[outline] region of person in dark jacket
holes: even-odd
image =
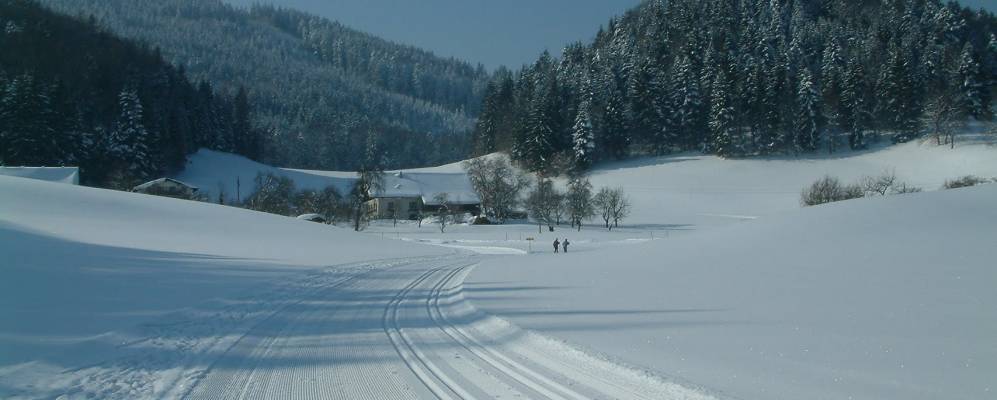
[[[554,253],[558,253],[560,243],[558,239],[556,237],[554,243],[553,241]]]
[[[562,242],[562,244],[563,252],[566,253],[568,252],[568,246],[570,243],[567,238]]]

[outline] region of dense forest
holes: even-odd
[[[937,136],[939,143],[967,119],[991,120],[992,98],[997,77],[997,19],[991,14],[933,0],[844,1],[766,0],[651,0],[607,24],[587,46],[579,43],[568,46],[559,60],[545,53],[536,62],[517,71],[499,70],[487,86],[482,111],[474,133],[474,150],[478,155],[503,150],[531,170],[556,174],[583,171],[596,161],[693,150],[729,157],[774,154],[799,154],[862,148],[881,137],[902,143],[926,134]]]
[[[54,13],[29,0],[5,0],[0,3],[0,165],[56,166],[65,165],[80,166],[83,184],[129,189],[143,180],[182,169],[187,155],[202,147],[238,153],[258,160],[263,152],[262,134],[251,126],[251,113],[246,90],[237,90],[234,97],[216,93],[208,82],[192,83],[183,69],[165,62],[159,52],[119,38],[101,29],[93,20],[82,21]]]
[[[484,69],[458,60],[441,58],[423,50],[389,42],[318,17],[287,9],[264,6],[241,9],[216,0],[40,0],[44,4],[64,13],[93,19],[120,35],[159,47],[168,61],[184,66],[190,76],[211,81],[223,92],[234,93],[239,86],[246,85],[255,116],[253,125],[268,132],[266,161],[281,166],[322,169],[356,169],[361,161],[358,156],[371,132],[378,133],[386,153],[385,164],[388,168],[420,166],[463,159],[469,151],[469,138],[489,75]]]

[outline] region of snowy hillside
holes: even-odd
[[[153,359],[120,368],[124,370],[152,370],[165,376],[184,362],[186,355],[210,348],[208,333],[220,334],[250,322],[256,317],[247,296],[263,294],[254,288],[265,287],[268,292],[281,285],[292,285],[304,278],[316,283],[315,271],[331,278],[340,270],[322,267],[402,257],[414,257],[448,253],[443,248],[382,241],[329,226],[230,207],[0,176],[0,316],[0,397],[45,397],[49,389],[80,385],[73,374],[62,371],[138,352]],[[113,397],[115,384],[134,381],[135,377],[113,377],[121,381],[96,381],[89,384],[105,397]],[[162,336],[157,344],[123,345],[149,335]],[[244,300],[246,312],[224,314],[224,309]],[[212,312],[231,316],[230,324],[208,317]],[[175,330],[164,331],[171,321],[186,321]],[[257,313],[265,311],[264,303],[259,303]],[[351,272],[351,267],[342,266],[342,273]],[[133,398],[124,391],[118,397]],[[281,302],[271,300],[273,308]]]
[[[964,144],[954,149],[929,143],[912,142],[860,152],[844,152],[834,156],[820,155],[807,158],[723,159],[713,156],[695,154],[642,159],[601,165],[589,174],[594,186],[623,187],[634,203],[634,211],[630,220],[642,224],[680,224],[711,225],[729,220],[749,219],[798,209],[801,190],[827,173],[847,183],[857,182],[864,176],[878,175],[886,171],[894,171],[899,179],[929,191],[938,190],[946,180],[969,174],[997,178],[997,146],[988,143]]]
[[[195,186],[212,201],[217,201],[219,193],[223,193],[227,204],[245,200],[255,189],[254,179],[261,173],[288,177],[294,181],[298,190],[304,189],[321,190],[329,186],[336,187],[340,193],[348,193],[356,175],[351,172],[318,172],[279,168],[259,163],[238,155],[205,149],[201,149],[190,157],[184,170],[175,177],[180,180]]]
[[[994,318],[997,239],[997,184],[973,188],[856,200],[797,210],[740,224],[624,247],[579,249],[571,254],[488,260],[478,267],[466,283],[468,296],[477,307],[523,326],[665,375],[744,399],[992,399],[997,371],[997,322]],[[750,211],[793,207],[776,201],[781,193],[728,193],[733,198],[724,204],[739,211],[737,200],[756,200],[743,206]],[[906,160],[887,151],[881,164],[866,158],[853,169],[825,171],[852,174]],[[748,177],[762,169],[751,162],[735,162],[723,172]],[[976,166],[971,154],[952,154],[950,168]],[[815,161],[803,171],[785,169],[800,177],[824,170],[830,161]],[[928,185],[947,172],[937,172],[914,181]],[[940,156],[917,171],[926,171],[945,164]],[[713,161],[693,158],[674,167],[689,166]],[[721,194],[700,192],[687,195],[703,199]],[[624,171],[604,170],[601,176],[622,176]],[[770,207],[750,208],[766,205],[753,196],[777,202]],[[647,166],[635,170],[644,173],[663,166]],[[674,204],[665,196],[662,206],[668,209]],[[736,178],[716,177],[721,182]]]

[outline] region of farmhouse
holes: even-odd
[[[17,177],[47,181],[75,185],[79,185],[79,167],[4,167],[0,166],[0,175]]]
[[[442,206],[440,197],[444,197],[452,212],[478,214],[480,207],[480,201],[465,173],[432,173],[399,171],[401,172],[384,174],[383,188],[371,194],[372,199],[366,203],[367,210],[373,219],[416,219],[436,212]]]
[[[160,178],[155,180],[144,183],[133,188],[132,192],[154,195],[186,199],[193,199],[196,195],[199,189],[196,187],[172,178]]]

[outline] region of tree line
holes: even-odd
[[[726,157],[778,154],[801,154],[862,148],[884,136],[901,143],[928,134],[951,143],[952,134],[965,119],[992,120],[992,99],[997,80],[997,21],[992,13],[965,9],[956,4],[930,0],[850,1],[758,0],[650,0],[599,30],[593,43],[568,45],[559,59],[545,52],[537,61],[514,72],[501,68],[487,86],[473,141],[475,155],[504,150],[529,170],[550,174],[579,173],[598,161],[693,150]]]
[[[2,165],[51,166],[73,165],[81,167],[81,179],[84,184],[128,189],[144,180],[183,169],[187,155],[202,147],[241,154],[254,159],[261,159],[264,152],[262,134],[251,125],[253,116],[247,90],[240,88],[232,95],[216,91],[207,80],[195,84],[188,77],[183,67],[175,67],[164,60],[160,52],[117,37],[100,28],[94,20],[80,20],[54,13],[29,0],[13,0],[0,3],[0,159]]]
[[[540,231],[545,224],[551,232],[563,223],[567,223],[573,228],[581,230],[583,223],[597,217],[602,219],[607,229],[611,230],[630,215],[632,205],[622,188],[602,188],[596,193],[587,178],[575,177],[568,182],[565,190],[561,191],[552,180],[538,174],[535,180],[511,165],[504,157],[479,157],[464,162],[463,166],[475,191],[479,196],[482,215],[494,222],[501,224],[515,217],[522,208],[537,224]]]

